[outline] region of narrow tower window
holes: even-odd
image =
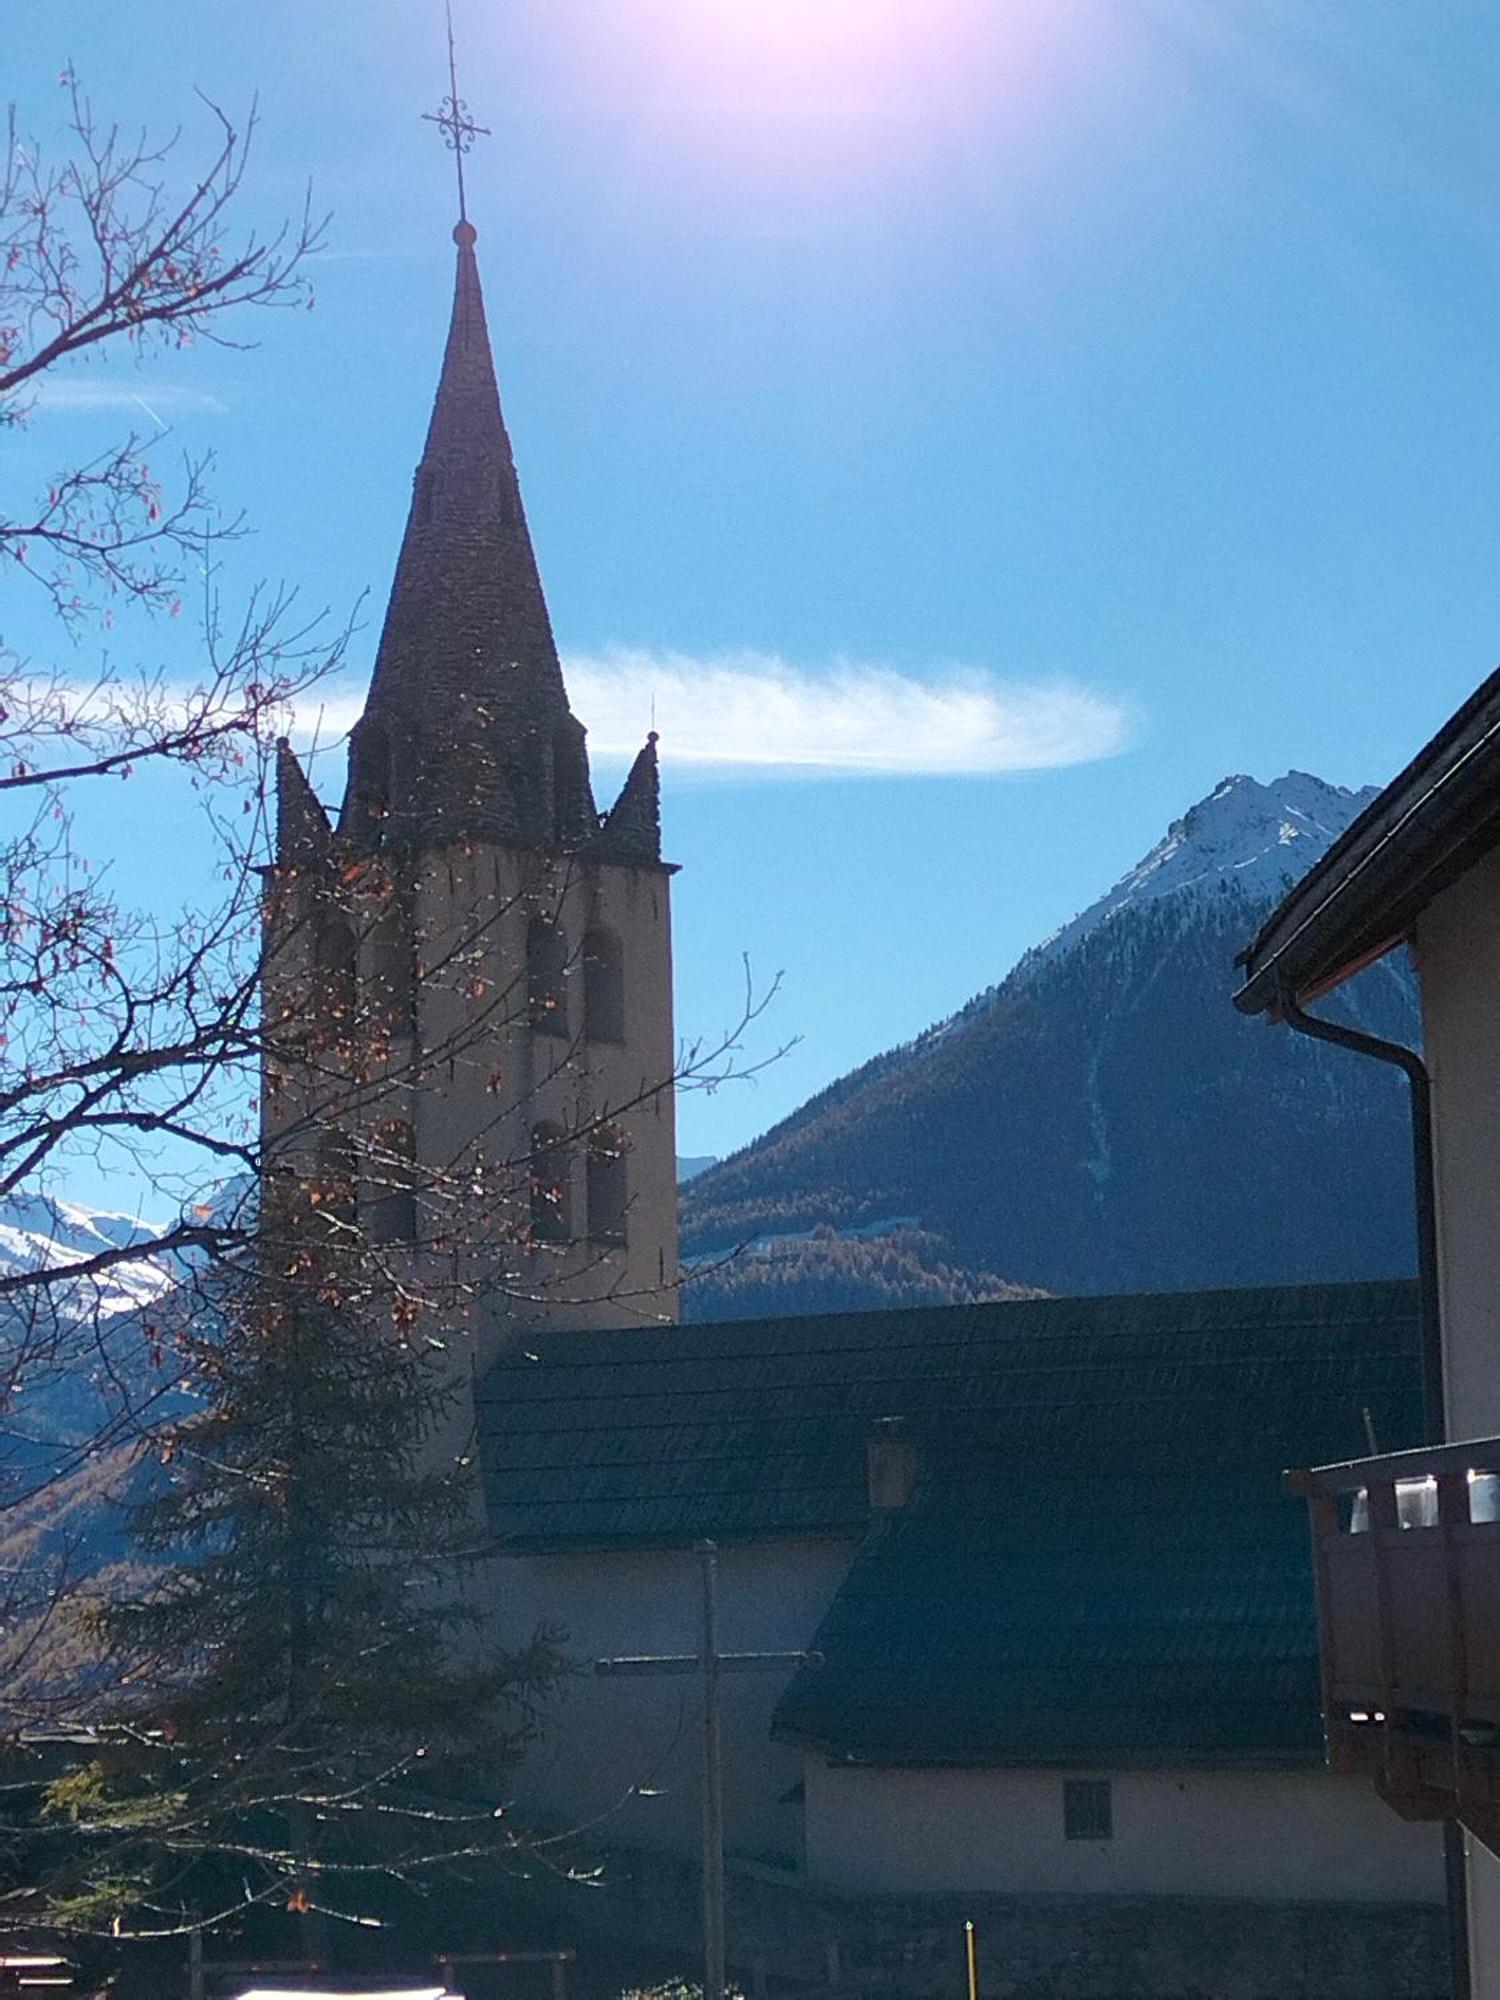
[[[388,1244],[413,1241],[417,1233],[416,1192],[416,1151],[414,1130],[409,1120],[395,1118],[384,1120],[371,1132],[365,1159],[365,1211],[372,1240]]]
[[[315,1014],[320,1023],[326,1024],[329,1040],[346,1039],[352,1032],[357,996],[357,944],[352,930],[342,917],[326,915],[317,923],[314,942],[316,978]]]
[[[625,1040],[623,952],[619,936],[604,927],[593,927],[585,934],[583,952],[585,1007],[585,1034],[592,1040],[618,1044]]]
[[[371,1002],[382,1011],[392,1035],[414,1034],[416,1000],[415,943],[413,932],[411,898],[397,887],[376,917],[370,935]]]
[[[538,916],[529,921],[527,935],[528,995],[531,1026],[538,1031],[560,1035],[568,1033],[565,978],[567,967],[566,939],[560,927],[549,919]]]
[[[335,1129],[326,1132],[318,1139],[316,1176],[310,1194],[311,1202],[332,1232],[339,1228],[352,1226],[355,1220],[357,1167],[353,1145],[347,1135]]]
[[[587,1210],[589,1238],[602,1244],[624,1244],[627,1238],[628,1192],[627,1137],[619,1128],[606,1125],[598,1128],[590,1135],[587,1157]]]
[[[573,1239],[569,1151],[562,1127],[544,1120],[533,1128],[530,1168],[530,1201],[532,1234],[540,1241],[567,1242]]]

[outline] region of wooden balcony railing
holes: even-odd
[[[1288,1485],[1309,1502],[1317,1596],[1323,1693],[1330,1762],[1335,1769],[1366,1769],[1386,1803],[1408,1820],[1458,1819],[1493,1851],[1500,1853],[1500,1438],[1393,1454],[1288,1474]]]

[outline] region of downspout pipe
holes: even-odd
[[[1442,1343],[1438,1283],[1438,1255],[1431,1082],[1426,1064],[1416,1050],[1349,1026],[1307,1013],[1294,994],[1284,991],[1278,997],[1276,1014],[1297,1032],[1402,1069],[1409,1081],[1422,1373],[1424,1442],[1434,1444],[1446,1441]]]
[[[1438,1287],[1438,1253],[1431,1081],[1423,1057],[1409,1047],[1306,1012],[1295,994],[1282,988],[1277,998],[1276,1015],[1299,1034],[1370,1057],[1402,1070],[1409,1084],[1416,1222],[1424,1429],[1427,1443],[1444,1443],[1446,1431],[1441,1324]],[[1467,1874],[1463,1827],[1452,1818],[1443,1825],[1452,2000],[1471,2000]]]

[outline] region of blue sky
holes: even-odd
[[[1106,886],[1224,774],[1303,768],[1351,785],[1389,777],[1500,654],[1498,13],[1488,5],[1364,0],[456,0],[465,96],[494,135],[471,155],[470,192],[504,397],[558,634],[597,747],[644,734],[658,692],[677,903],[678,1026],[707,1033],[735,1013],[743,960],[785,984],[754,1048],[801,1039],[758,1083],[682,1104],[682,1150],[723,1153],[840,1072],[952,1010]],[[269,218],[313,187],[332,218],[313,311],[262,322],[259,347],[79,373],[6,449],[20,475],[63,461],[150,405],[180,445],[217,451],[219,487],[257,526],[242,560],[340,609],[371,593],[350,690],[367,674],[435,377],[451,282],[451,163],[421,116],[446,90],[439,0],[48,2],[8,18],[3,93],[44,137],[61,110],[57,73],[70,59],[102,108],[207,140],[193,90],[264,116],[246,206]],[[167,896],[191,893],[192,863],[139,789],[112,817],[121,874]],[[7,583],[0,640],[55,655],[56,637]]]

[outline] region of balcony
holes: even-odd
[[[1329,1761],[1334,1769],[1367,1771],[1386,1803],[1407,1820],[1457,1819],[1493,1852],[1500,1853],[1500,1438],[1358,1460],[1289,1474],[1288,1485],[1309,1502]]]

